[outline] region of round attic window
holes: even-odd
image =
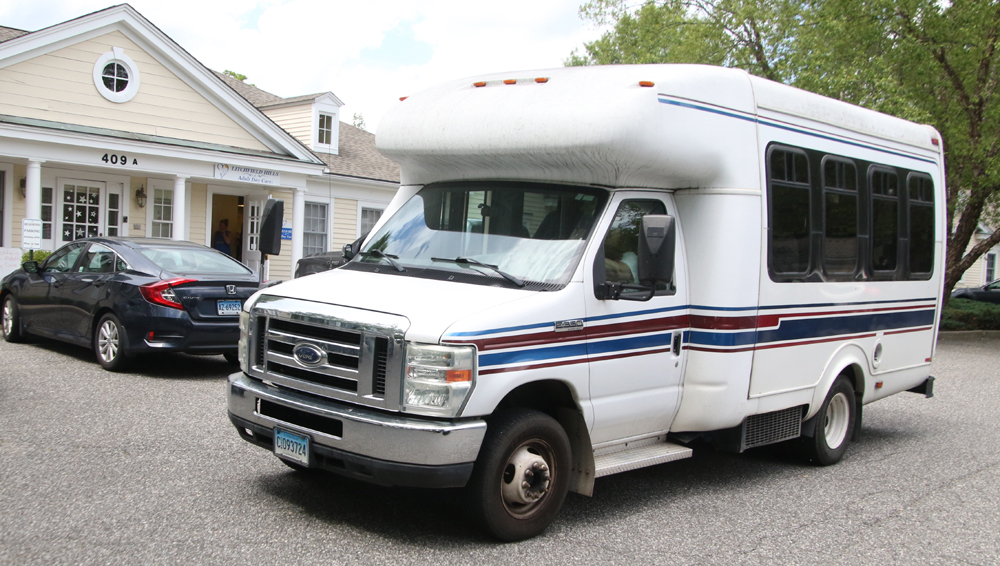
[[[131,58],[125,54],[123,49],[116,47],[111,51],[100,56],[94,66],[93,76],[95,85],[98,91],[103,97],[112,102],[121,103],[127,102],[135,96],[140,84],[137,66]]]

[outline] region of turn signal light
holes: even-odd
[[[176,279],[165,280],[140,286],[139,289],[142,296],[151,303],[173,308],[179,309],[183,308],[178,297],[176,295],[173,288],[180,285],[198,281],[193,279],[175,278]]]

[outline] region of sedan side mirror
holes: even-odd
[[[22,263],[22,268],[26,273],[35,274],[39,272],[39,265],[37,261],[33,260],[29,260]]]

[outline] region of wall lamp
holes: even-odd
[[[145,207],[147,199],[147,195],[144,190],[144,186],[140,184],[140,188],[136,190],[135,195],[136,203],[140,209]]]
[[[21,178],[19,181],[20,195],[21,193],[22,198],[26,198],[26,178]]]

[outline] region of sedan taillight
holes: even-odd
[[[174,279],[166,280],[147,284],[139,287],[140,292],[145,299],[152,303],[179,309],[183,308],[172,287],[187,283],[195,282],[198,280],[179,278]]]

